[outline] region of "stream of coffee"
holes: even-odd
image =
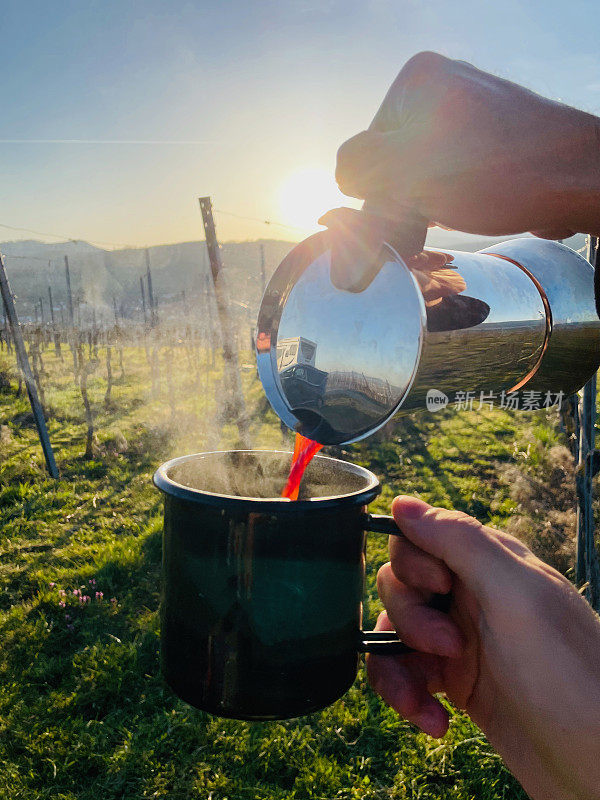
[[[290,470],[287,482],[282,492],[281,496],[292,500],[297,500],[301,481],[304,473],[313,456],[324,446],[319,443],[305,437],[296,432],[295,446]]]

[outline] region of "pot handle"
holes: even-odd
[[[359,652],[371,653],[381,655],[401,655],[416,651],[402,642],[394,631],[362,631],[359,646]],[[399,536],[403,535],[392,516],[376,514],[366,514],[365,529],[371,532],[384,533],[390,535]],[[445,613],[449,611],[451,600],[451,594],[434,594],[429,603],[430,607]]]

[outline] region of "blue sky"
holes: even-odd
[[[298,209],[281,200],[293,174],[305,169],[332,173],[338,144],[367,125],[402,63],[418,50],[431,49],[462,59],[571,104],[600,114],[600,57],[597,2],[501,1],[336,0],[183,2],[90,1],[42,3],[3,1],[0,8],[2,70],[0,140],[37,140],[134,141],[140,144],[26,143],[0,142],[0,223],[106,242],[144,244],[202,238],[197,196],[211,193],[216,207],[250,217],[269,218],[297,225],[312,214],[311,195],[319,194],[319,184],[299,183],[306,196]],[[302,231],[272,227],[220,215],[216,221],[221,239],[262,237],[301,238]],[[30,236],[0,229],[0,240]],[[314,217],[322,210],[316,197]]]

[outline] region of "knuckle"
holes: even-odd
[[[447,72],[448,66],[451,62],[449,59],[433,51],[421,51],[410,58],[406,63],[399,74],[399,78],[409,79],[418,78],[438,77]]]
[[[359,182],[359,177],[371,161],[374,149],[371,135],[366,132],[362,132],[343,143],[338,149],[336,159],[335,178],[342,191],[348,190],[353,191]]]
[[[467,532],[475,531],[480,532],[484,526],[475,518],[462,511],[453,509],[451,510],[435,508],[430,510],[435,514],[435,521],[441,523],[456,526],[462,528]],[[425,513],[431,513],[429,511]]]
[[[343,142],[338,149],[336,157],[336,179],[338,179],[342,176],[344,168],[345,168],[348,160],[349,160],[352,147],[349,140]]]
[[[432,515],[434,523],[443,531],[449,542],[453,542],[457,545],[465,546],[478,549],[491,541],[495,541],[495,537],[492,536],[491,531],[475,518],[461,511],[456,510],[432,509]]]
[[[345,144],[340,147],[338,151],[335,172],[335,179],[341,191],[345,194],[351,194],[355,187],[356,181],[355,171],[352,166],[353,160],[351,152],[351,148]]]
[[[355,161],[357,157],[362,155],[369,149],[372,137],[368,131],[363,131],[343,142],[338,149],[337,154],[337,168],[344,166]]]

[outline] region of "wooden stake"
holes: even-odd
[[[140,276],[140,287],[144,319],[144,323],[147,324],[148,321],[147,316],[147,310],[146,297],[144,283],[143,276]]]
[[[157,320],[156,305],[154,297],[152,279],[150,264],[150,257],[149,250],[147,247],[145,250],[147,275],[148,293],[148,297],[150,309],[150,317],[151,327],[155,327]]]
[[[8,280],[2,255],[0,253],[0,289],[4,306],[11,330],[12,339],[15,345],[18,364],[23,375],[37,429],[49,474],[54,478],[59,478],[59,473],[54,456],[48,433],[43,409],[39,399],[36,385],[31,370],[20,327],[13,297]]]
[[[583,400],[580,411],[580,434],[579,457],[576,481],[578,502],[577,525],[577,545],[576,578],[578,584],[585,585],[585,595],[594,609],[600,612],[600,566],[595,541],[595,532],[593,506],[593,489],[595,442],[596,397],[596,375],[585,386],[583,392]],[[590,236],[588,254],[588,258],[596,269],[600,269],[600,257],[597,239]]]
[[[73,301],[69,263],[67,255],[64,256],[67,293],[67,305],[69,317],[69,323],[72,328],[74,324],[74,312]]]
[[[52,294],[51,288],[50,284],[48,287],[49,305],[51,317],[51,321],[53,328],[55,325],[55,319]]]
[[[207,248],[210,263],[216,302],[222,337],[222,343],[225,372],[229,384],[230,406],[238,428],[240,438],[244,447],[250,447],[248,431],[248,425],[242,388],[235,334],[230,315],[228,297],[222,274],[223,269],[220,251],[215,228],[210,197],[198,198],[202,214]]]
[[[264,295],[266,287],[266,281],[265,258],[265,253],[264,244],[262,243],[260,244],[261,266],[261,297]]]
[[[210,279],[208,273],[205,276],[205,295],[207,311],[209,340],[210,358],[211,367],[215,367],[215,353],[217,337],[213,320],[212,300],[210,290]]]

